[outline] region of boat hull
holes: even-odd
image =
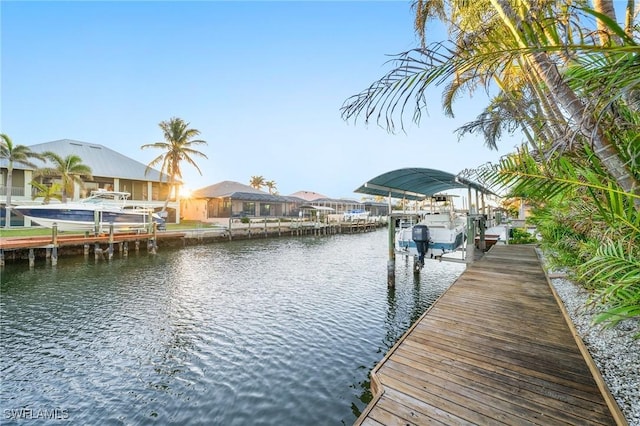
[[[42,208],[39,206],[28,207],[24,206],[19,206],[13,209],[13,210],[34,222],[45,227],[52,228],[55,224],[60,231],[95,231],[98,225],[98,232],[106,232],[110,229],[111,225],[117,230],[145,229],[149,226],[150,220],[159,224],[164,223],[162,219],[147,212],[129,212],[117,210],[112,211],[108,210],[89,210],[69,208],[67,209],[60,209]]]
[[[463,246],[465,239],[465,229],[462,225],[451,228],[429,228],[430,240],[425,258],[435,258],[444,254],[453,252]],[[412,238],[412,227],[400,229],[396,234],[395,245],[396,252],[411,255],[418,255],[416,244]]]

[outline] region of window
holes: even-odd
[[[254,216],[255,214],[255,202],[243,202],[242,207],[242,214],[248,216]]]
[[[271,214],[271,207],[273,207],[269,204],[261,203],[260,208],[260,216],[270,216]]]

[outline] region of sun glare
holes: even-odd
[[[180,193],[180,198],[190,198],[192,193],[192,190],[189,188],[185,186],[182,186],[181,185],[179,195]]]

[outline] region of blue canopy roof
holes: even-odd
[[[484,193],[493,193],[489,189],[456,175],[443,171],[425,168],[403,168],[384,173],[368,181],[353,192],[366,194],[370,195],[415,200],[422,200],[440,192],[452,189],[464,189],[470,187]]]

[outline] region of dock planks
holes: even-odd
[[[435,304],[409,330],[372,372],[372,387],[375,397],[357,421],[355,425],[513,425],[517,424],[568,425],[627,425],[626,421],[609,393],[582,342],[574,338],[575,333],[545,276],[533,246],[502,246],[496,245],[481,260],[471,265]]]

